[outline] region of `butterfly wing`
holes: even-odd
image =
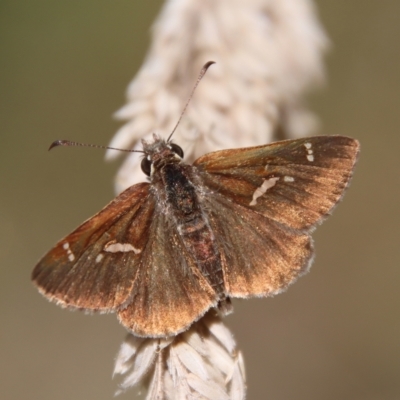
[[[323,136],[277,142],[269,145],[240,149],[226,150],[207,154],[196,160],[194,164],[201,171],[204,184],[212,190],[226,196],[236,203],[294,229],[303,230],[310,230],[327,215],[341,198],[349,182],[358,153],[359,145],[355,139],[339,136]]]
[[[142,183],[129,188],[97,214],[88,220],[60,242],[39,261],[32,274],[32,278],[42,294],[63,306],[98,311],[117,311],[122,324],[137,335],[154,337],[167,336],[183,330],[200,317],[217,302],[216,295],[212,288],[198,270],[192,258],[181,244],[176,228],[168,222],[168,218],[157,206],[147,183]]]
[[[167,215],[160,210],[153,220],[148,243],[141,259],[138,275],[132,291],[132,298],[128,305],[119,312],[119,318],[122,324],[139,336],[163,337],[181,332],[198,319],[210,308],[217,304],[217,296],[215,292],[199,270],[193,257],[183,245],[175,225],[171,224]]]
[[[63,306],[102,311],[112,311],[125,302],[130,295],[137,272],[142,249],[146,246],[146,239],[154,210],[154,198],[149,195],[149,183],[142,183],[130,187],[116,198],[97,214],[85,222],[73,232],[62,240],[39,261],[32,273],[32,279],[43,295]],[[115,242],[120,243],[130,243],[136,251],[109,251],[117,249],[111,245]]]
[[[309,234],[291,229],[286,226],[245,207],[234,203],[224,196],[215,194],[206,200],[210,223],[214,233],[221,258],[226,293],[231,297],[239,297],[264,296],[276,294],[283,290],[299,276],[307,271],[312,259],[313,253],[312,241]]]
[[[349,181],[358,152],[358,142],[350,138],[330,136],[285,141],[264,146],[242,149],[228,150],[207,154],[197,160],[194,164],[199,169],[204,185],[208,191],[204,200],[222,259],[226,293],[233,297],[263,296],[277,293],[284,289],[298,277],[307,270],[313,255],[312,242],[309,233],[317,223],[323,219],[340,199]]]

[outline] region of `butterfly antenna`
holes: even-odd
[[[126,152],[137,152],[144,153],[144,151],[128,149],[123,149],[106,146],[92,144],[88,144],[77,142],[66,140],[55,140],[50,146],[48,150],[50,150],[49,151],[55,147],[62,146],[71,146],[88,147],[114,150]]]
[[[173,135],[179,124],[188,106],[199,83],[207,71],[210,66],[216,63],[213,61],[209,61],[203,66],[198,77],[194,86],[190,94],[186,104],[175,126],[172,131],[167,140],[167,144],[168,143]]]

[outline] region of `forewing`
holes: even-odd
[[[307,233],[291,229],[284,225],[232,201],[219,193],[214,193],[205,200],[206,207],[221,257],[224,277],[225,289],[227,294],[232,297],[268,296],[281,292],[299,276],[307,271],[312,259],[313,252],[311,238]]]
[[[283,141],[263,146],[241,149],[226,150],[207,154],[196,160],[194,165],[198,167],[206,187],[229,198],[234,202],[294,229],[309,230],[335,207],[334,206],[340,199],[349,182],[358,153],[359,145],[355,139],[339,136],[323,136]]]
[[[144,247],[145,248],[154,209],[154,198],[149,192],[149,183],[141,183],[128,188],[97,214],[85,222],[73,232],[62,240],[39,261],[32,273],[32,278],[42,294],[51,300],[65,306],[91,310],[108,311],[114,310],[123,303],[131,293]],[[107,247],[114,244],[130,244],[119,252],[117,245]]]
[[[149,240],[141,259],[137,277],[134,284],[131,298],[119,313],[120,322],[138,336],[163,337],[181,332],[198,319],[211,307],[217,305],[217,297],[215,292],[197,268],[195,261],[183,245],[175,225],[171,224],[167,215],[160,210],[156,215],[151,226]]]

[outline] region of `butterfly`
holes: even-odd
[[[340,136],[323,136],[281,141],[261,146],[217,151],[203,155],[190,165],[183,162],[183,151],[178,145],[153,134],[153,141],[142,141],[144,156],[141,164],[143,172],[149,176],[149,181],[133,185],[120,194],[103,209],[59,242],[39,262],[33,270],[32,279],[44,296],[64,307],[93,311],[117,313],[121,323],[133,334],[146,337],[166,337],[183,331],[213,307],[219,308],[224,315],[231,310],[230,298],[269,297],[281,292],[308,270],[313,258],[313,243],[310,235],[318,223],[328,216],[342,197],[351,177],[359,150],[359,143],[351,138]]]

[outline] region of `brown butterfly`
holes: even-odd
[[[162,337],[182,332],[212,307],[219,307],[224,314],[230,310],[230,297],[248,298],[274,295],[282,291],[308,270],[313,257],[311,232],[331,211],[341,198],[350,180],[359,149],[358,141],[347,137],[327,136],[288,140],[262,146],[213,152],[200,157],[191,166],[182,162],[183,152],[178,145],[154,135],[154,142],[143,141],[142,171],[150,176],[150,181],[131,186],[95,215],[62,240],[42,258],[33,271],[32,278],[43,295],[64,307],[105,312],[116,312],[122,324],[137,336]]]

